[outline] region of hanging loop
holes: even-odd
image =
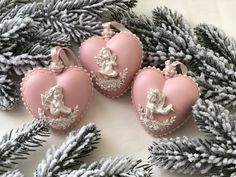
[[[104,29],[103,30],[102,34],[104,38],[111,38],[115,33],[113,29],[112,28],[112,27],[120,31],[121,32],[123,31],[130,32],[125,26],[115,21],[110,21],[112,22],[103,23],[103,25],[102,25]]]
[[[165,61],[165,68],[163,69],[163,73],[165,76],[172,77],[178,74],[177,73],[176,67],[179,65],[182,73],[184,75],[186,75],[188,71],[188,68],[182,63],[178,61],[170,62],[172,61],[169,60]]]
[[[57,46],[52,48],[51,53],[52,61],[49,67],[51,69],[55,72],[60,72],[66,67],[70,66],[69,58],[67,57],[66,53],[68,54],[70,58],[73,62],[73,65],[76,66],[78,65],[78,61],[75,55],[71,49],[64,47]]]

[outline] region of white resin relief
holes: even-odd
[[[174,111],[173,106],[174,105],[170,104],[165,107],[165,97],[158,89],[154,89],[150,88],[152,89],[148,90],[147,99],[146,113],[147,115],[160,114],[165,115],[172,111]]]
[[[51,118],[50,116],[46,116],[45,113],[42,108],[38,108],[39,117],[42,119],[46,120],[52,128],[57,129],[65,129],[70,126],[73,122],[75,122],[77,116],[79,112],[79,108],[78,105],[73,109],[65,105],[64,102],[63,98],[64,98],[63,92],[63,88],[57,85],[51,88],[43,94],[41,94],[41,97],[42,105],[44,109],[49,111],[51,115],[55,116],[59,116],[60,117],[56,118]],[[67,114],[66,117],[64,117],[58,115],[60,115],[61,114]]]
[[[118,72],[114,70],[113,66],[117,66],[116,59],[117,61],[117,58],[115,54],[114,54],[110,48],[102,48],[99,53],[99,57],[94,57],[97,59],[97,63],[100,67],[99,73],[107,77],[112,77],[112,78],[117,76],[118,74]]]
[[[114,67],[118,65],[117,62],[117,57],[110,48],[106,47],[107,48],[102,48],[99,52],[99,56],[95,56],[96,62],[98,65],[100,69],[99,68],[99,73],[106,79],[103,79],[96,77],[96,75],[92,73],[93,78],[94,78],[97,85],[103,90],[110,91],[114,91],[122,86],[124,83],[128,73],[128,69],[126,68],[121,72],[120,73],[115,70]]]
[[[173,111],[174,111],[173,105],[171,104],[165,106],[165,95],[164,95],[157,89],[150,88],[147,92],[147,99],[146,110],[141,106],[140,106],[138,111],[139,113],[140,119],[143,124],[152,130],[157,131],[163,131],[165,130],[175,122],[176,117],[174,116],[169,119],[166,120],[161,122],[157,120],[154,120],[154,115],[166,115]]]

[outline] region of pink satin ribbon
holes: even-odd
[[[177,74],[176,67],[178,65],[180,65],[180,68],[183,75],[186,75],[188,71],[188,68],[182,63],[178,61],[170,62],[172,61],[169,60],[165,61],[165,68],[163,69],[163,73],[164,75],[172,77]]]
[[[70,58],[71,59],[72,59],[74,65],[76,66],[78,65],[78,61],[75,55],[71,49],[64,47],[57,46],[52,48],[51,53],[52,62],[59,63],[57,62],[62,61],[65,66],[70,66],[68,56],[67,58],[66,51],[69,54]]]
[[[120,31],[125,31],[130,32],[125,26],[115,21],[113,21],[105,23],[102,25],[104,29],[110,29],[111,27],[111,26],[115,28]]]
[[[120,31],[121,32],[123,31],[130,32],[126,27],[119,23],[115,21],[113,21],[105,23],[102,25],[103,27],[104,28],[102,33],[103,37],[107,38],[111,38],[115,33],[113,29],[110,27],[112,27]]]

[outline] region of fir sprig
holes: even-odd
[[[46,0],[42,2],[37,2],[30,0],[4,0],[0,2],[0,68],[7,77],[14,74],[23,75],[29,70],[36,67],[43,67],[48,66],[50,59],[50,51],[52,47],[57,45],[62,46],[68,46],[75,42],[79,44],[85,39],[95,34],[100,34],[102,21],[105,16],[109,16],[115,13],[124,14],[128,14],[129,9],[135,6],[137,0],[104,0],[100,1],[96,0]],[[13,109],[17,102],[14,102],[17,98],[12,101],[11,107],[7,104],[3,105],[0,107],[8,110]],[[7,95],[0,93],[1,98],[7,97]],[[14,92],[13,87],[11,92]],[[5,102],[0,100],[3,104]]]
[[[91,177],[99,177],[103,176],[110,177],[150,177],[151,175],[151,171],[150,166],[146,165],[140,165],[141,161],[128,158],[117,158],[113,159],[109,158],[110,159],[103,159],[99,161],[93,162],[94,163],[88,165],[86,164],[81,165],[79,169],[77,170],[69,170],[58,174],[58,177],[84,177],[82,176]]]
[[[3,177],[23,177],[25,176],[18,171],[20,170],[12,170],[14,171],[9,171],[5,173],[2,175],[0,176]]]
[[[214,103],[208,100],[202,101],[204,100],[199,100],[197,104],[193,107],[193,115],[196,121],[197,126],[199,130],[205,134],[208,138],[215,139],[215,140],[223,142],[227,139],[229,144],[229,139],[232,143],[236,143],[236,128],[234,123],[235,115],[231,114],[229,110],[225,109],[223,106],[214,104]]]
[[[102,21],[102,16],[111,14],[117,12],[124,14],[129,10],[129,8],[134,6],[136,0],[104,0],[100,1],[94,0],[84,0],[82,1],[78,0],[74,1],[62,0],[55,1],[49,0],[45,0],[40,8],[40,12],[39,19],[35,18],[36,21],[42,21],[43,28],[47,29],[51,29],[54,31],[61,32],[70,36],[72,40],[76,42],[80,42],[88,37],[96,34],[100,34]]]
[[[100,132],[93,123],[84,126],[79,130],[71,132],[62,145],[57,147],[53,146],[48,150],[46,159],[41,161],[34,175],[36,177],[60,177],[64,176],[77,177],[97,177],[101,176],[114,177],[150,177],[151,173],[151,166],[146,164],[141,164],[141,160],[135,160],[127,157],[117,158],[109,158],[96,161],[90,164],[86,164],[84,161],[84,157],[88,156],[95,148],[100,138]],[[26,125],[21,128],[4,135],[0,141],[0,173],[1,177],[24,177],[18,170],[12,170],[18,159],[26,159],[30,152],[34,150],[44,142],[41,138],[49,134],[47,122],[42,121],[35,121]]]
[[[162,168],[166,169],[172,172],[182,173],[187,174],[204,174],[210,176],[230,176],[236,173],[236,169],[235,165],[236,157],[236,153],[235,118],[236,118],[234,114],[230,114],[228,110],[223,107],[219,104],[216,104],[208,100],[199,100],[194,107],[193,116],[198,126],[200,131],[204,132],[208,137],[207,139],[196,139],[185,137],[181,138],[161,139],[156,142],[150,147],[151,158],[151,162]]]
[[[180,60],[184,63],[193,68],[196,64],[193,59],[197,53],[199,48],[196,38],[193,33],[190,26],[187,24],[181,14],[174,12],[167,8],[158,7],[153,10],[153,14],[152,19],[144,16],[138,16],[134,15],[131,17],[124,17],[121,21],[124,25],[128,27],[131,31],[139,36],[144,45],[145,59],[144,66],[149,65],[159,67],[163,67],[166,60],[171,59]]]
[[[227,36],[226,35],[223,30],[220,29],[215,26],[206,24],[201,24],[194,28],[194,30],[197,35],[198,40],[201,45],[214,51],[218,53],[225,58],[236,64],[236,44],[235,40]]]
[[[139,36],[144,45],[145,61],[143,62],[144,66],[150,65],[161,68],[164,66],[164,62],[169,59],[175,60],[179,60],[188,66],[189,70],[188,74],[194,78],[198,83],[200,88],[201,88],[202,98],[209,99],[216,103],[220,103],[225,106],[230,107],[234,107],[236,104],[236,72],[234,58],[235,48],[234,41],[231,39],[226,37],[219,29],[215,28],[212,31],[212,28],[201,27],[201,32],[198,26],[195,34],[193,30],[186,22],[182,15],[165,7],[158,7],[153,10],[152,20],[146,17],[140,17],[134,14],[130,17],[123,17],[121,22],[134,33]],[[217,47],[216,44],[221,45]]]
[[[2,73],[0,73],[0,109],[3,110],[10,110],[18,103],[18,99],[19,101],[17,90],[18,92],[16,85],[12,80]]]
[[[151,173],[151,169],[149,165],[141,165],[141,160],[134,160],[126,157],[122,158],[117,158],[113,159],[109,158],[94,162],[88,165],[84,163],[82,158],[88,155],[92,151],[97,147],[95,146],[100,138],[100,134],[95,125],[93,124],[89,124],[79,129],[81,130],[71,132],[64,143],[60,146],[56,148],[55,146],[48,150],[46,159],[41,162],[38,167],[35,173],[35,177],[58,177],[70,176],[77,177],[88,176],[94,177],[98,176],[117,177],[129,177],[133,176],[140,177],[149,177]]]
[[[88,125],[81,128],[80,130],[71,132],[70,134],[65,141],[60,147],[56,147],[54,146],[48,150],[47,154],[47,158],[40,163],[35,173],[35,177],[49,177],[54,176],[58,173],[65,170],[70,169],[72,169],[79,165],[83,163],[82,159],[81,158],[86,156],[97,147],[95,146],[100,138],[100,134],[95,125],[93,124],[88,124]]]
[[[30,152],[35,150],[36,147],[42,146],[42,142],[46,141],[41,138],[46,137],[49,135],[49,130],[46,123],[43,121],[37,122],[39,121],[34,121],[34,122],[27,124],[26,124],[21,128],[20,128],[15,131],[9,131],[11,132],[5,134],[0,140],[0,174],[7,172],[7,170],[11,168],[16,164],[18,159],[26,159]]]

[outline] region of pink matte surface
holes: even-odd
[[[79,114],[77,118],[77,122],[80,119],[87,107],[91,96],[92,96],[92,91],[93,87],[88,73],[85,72],[82,68],[78,67],[70,67],[66,69],[61,73],[55,73],[48,69],[38,68],[40,69],[35,69],[28,73],[22,82],[22,95],[25,103],[28,109],[35,118],[39,118],[38,112],[38,108],[42,108],[44,110],[42,106],[41,99],[41,95],[50,90],[53,86],[58,85],[63,88],[64,99],[63,99],[66,106],[73,108],[77,105],[79,106]],[[45,111],[48,116],[52,117],[49,112],[50,111]],[[57,118],[56,116],[52,118]]]
[[[132,89],[132,96],[134,105],[137,111],[140,105],[146,109],[147,97],[147,91],[151,88],[159,89],[166,97],[165,105],[172,104],[175,111],[170,113],[167,115],[158,115],[154,114],[154,119],[162,122],[171,117],[176,115],[176,122],[165,131],[161,132],[150,130],[148,130],[146,126],[145,128],[151,135],[156,136],[162,136],[171,132],[177,128],[187,119],[191,112],[192,107],[200,95],[199,90],[195,82],[191,78],[182,75],[178,75],[172,78],[168,78],[163,75],[159,69],[153,68],[148,68],[140,71],[136,77],[135,77]]]
[[[105,79],[99,72],[99,67],[96,62],[95,56],[99,56],[99,52],[103,47],[108,47],[116,54],[117,58],[117,64],[119,64],[113,68],[117,71],[122,72],[126,68],[128,68],[128,74],[124,84],[120,88],[115,91],[109,92],[98,88],[99,91],[105,95],[112,97],[117,97],[123,94],[129,87],[132,81],[142,62],[142,46],[138,38],[131,33],[126,32],[122,32],[117,34],[110,39],[105,41],[102,37],[96,36],[98,37],[92,37],[87,40],[83,42],[80,48],[80,56],[79,56],[82,66],[90,72],[93,72],[97,77]]]

